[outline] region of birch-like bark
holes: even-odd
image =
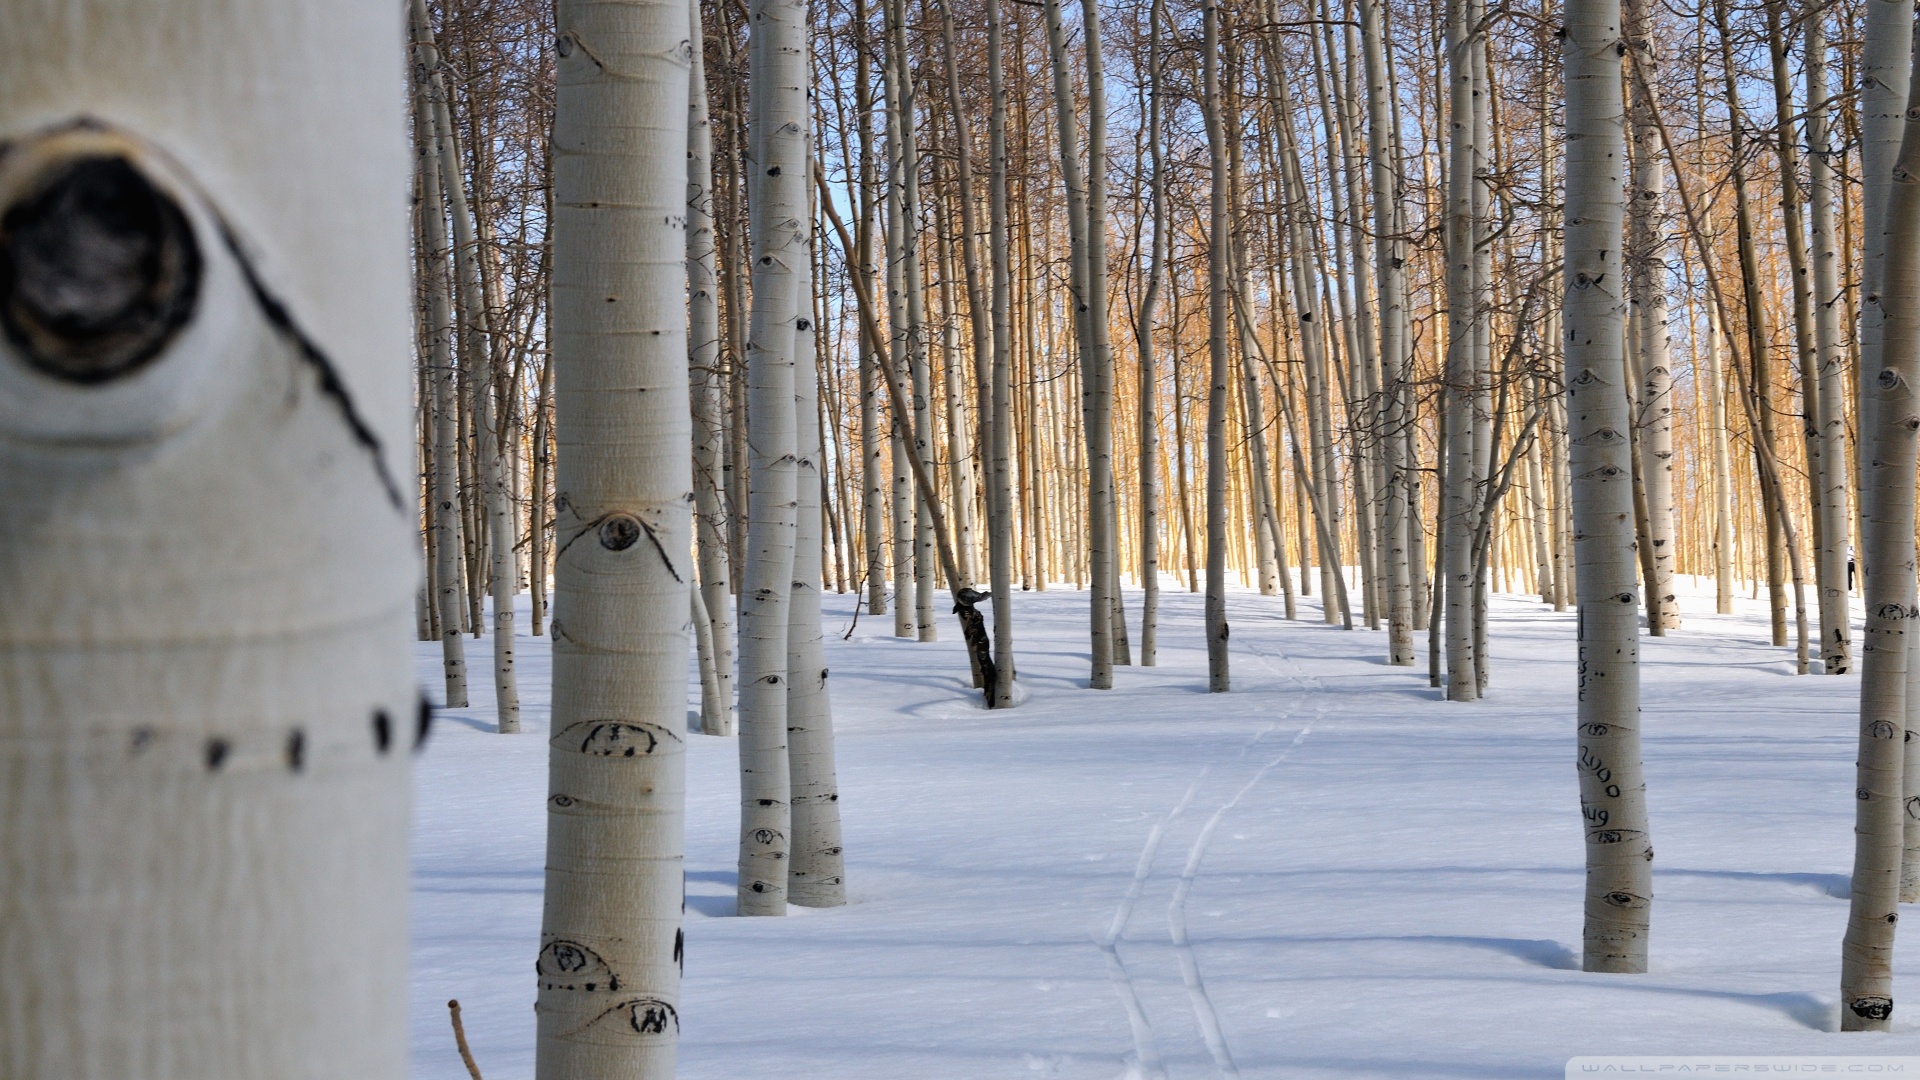
[[[994,622],[995,681],[988,699],[993,708],[1011,708],[1014,673],[1011,604],[1013,556],[1013,474],[1011,372],[1011,262],[1008,241],[1008,201],[1007,90],[1005,85],[1003,29],[1000,0],[985,0],[988,37],[990,175],[989,230],[991,274],[992,367],[989,496],[992,519],[989,526],[989,560]]]
[[[1889,1030],[1894,1002],[1892,961],[1902,865],[1905,744],[1909,742],[1908,666],[1914,662],[1915,552],[1916,415],[1920,413],[1920,252],[1920,121],[1910,100],[1899,156],[1892,164],[1879,239],[1878,288],[1863,309],[1863,323],[1876,327],[1862,358],[1861,460],[1867,480],[1863,534],[1864,606],[1867,617],[1862,652],[1859,745],[1857,756],[1855,847],[1849,918],[1842,951],[1841,1024],[1845,1031]],[[1868,40],[1877,31],[1910,43],[1910,21],[1889,26],[1882,0],[1869,4]]]
[[[917,74],[910,59],[905,0],[890,0],[888,29],[894,78],[889,105],[896,114],[898,154],[894,185],[900,194],[899,241],[892,255],[901,266],[900,297],[905,309],[905,348],[894,353],[899,378],[911,404],[910,418],[900,417],[902,445],[916,460],[918,468],[931,473],[934,465],[930,373],[925,336],[925,289],[919,253],[920,216],[919,163],[916,133],[917,112]],[[915,639],[923,643],[938,640],[933,601],[939,567],[935,553],[934,508],[928,502],[938,498],[937,490],[923,491],[911,487],[902,494],[915,498],[911,524],[912,547],[913,627]]]
[[[1209,693],[1230,691],[1225,585],[1227,549],[1226,518],[1227,461],[1225,427],[1231,372],[1227,335],[1232,295],[1226,132],[1220,106],[1220,72],[1221,14],[1219,0],[1206,0],[1203,9],[1204,22],[1202,56],[1204,92],[1202,102],[1211,166],[1207,275],[1209,292],[1209,392],[1207,412],[1206,557],[1205,629],[1208,653]]]
[[[413,51],[415,148],[420,185],[416,211],[425,281],[428,354],[433,395],[434,446],[431,496],[434,503],[436,600],[441,630],[445,706],[464,709],[469,703],[462,631],[465,617],[462,560],[463,547],[459,490],[460,429],[454,360],[454,319],[451,307],[451,275],[440,154],[432,134],[434,127],[430,82],[421,68],[421,53]]]
[[[797,327],[811,307],[803,285],[809,276],[807,183],[811,166],[808,146],[807,11],[804,0],[754,0],[750,44],[749,164],[755,178],[750,190],[753,295],[748,350],[750,474],[748,544],[741,607],[739,705],[741,778],[738,912],[743,915],[785,915],[791,830],[788,729],[788,635],[798,513],[795,406]]]
[[[555,599],[545,907],[538,961],[536,1079],[619,1080],[672,1077],[678,1032],[683,872],[685,714],[693,503],[686,311],[686,158],[691,77],[688,8],[665,0],[615,3],[562,0],[557,10],[552,336],[556,383]]]
[[[1469,0],[1450,0],[1446,42],[1449,92],[1449,163],[1447,176],[1445,252],[1448,339],[1445,357],[1445,406],[1449,430],[1443,451],[1447,460],[1447,482],[1443,491],[1442,546],[1447,699],[1458,701],[1476,701],[1479,689],[1474,651],[1474,576],[1470,539],[1474,532],[1476,464],[1474,400],[1478,387],[1475,359],[1474,251],[1476,235],[1473,193],[1475,183],[1476,86],[1471,55],[1478,43],[1470,25]]]
[[[421,712],[408,660],[418,571],[411,458],[406,124],[403,26],[387,3],[342,1],[321,21],[297,4],[192,5],[108,0],[30,0],[0,8],[0,216],[0,266],[0,589],[0,789],[0,1076],[90,1079],[160,1075],[212,1080],[323,1075],[392,1080],[406,1076],[408,753]],[[236,84],[272,93],[231,95]]]
[[[1825,674],[1842,674],[1851,670],[1850,590],[1847,569],[1851,516],[1849,505],[1845,369],[1848,359],[1841,338],[1842,293],[1840,255],[1834,218],[1835,177],[1828,125],[1830,95],[1824,13],[1816,11],[1808,14],[1805,35],[1808,106],[1805,124],[1811,167],[1810,204],[1814,364],[1818,379],[1813,425],[1818,465],[1816,506],[1820,519],[1817,581],[1820,585],[1820,654]]]
[[[1156,667],[1159,600],[1159,436],[1157,424],[1157,377],[1153,336],[1159,296],[1169,253],[1171,227],[1164,162],[1161,51],[1161,27],[1166,18],[1164,0],[1153,0],[1149,8],[1147,93],[1148,109],[1146,138],[1150,157],[1149,200],[1151,248],[1136,324],[1139,369],[1138,418],[1140,573],[1143,593],[1140,664],[1145,667]]]
[[[530,507],[530,584],[531,600],[530,633],[534,636],[543,636],[548,613],[548,568],[550,560],[548,538],[548,508],[551,502],[551,406],[553,390],[553,366],[549,355],[540,362],[539,386],[535,401],[535,421],[532,436],[532,454],[533,460]]]
[[[1416,663],[1413,640],[1414,610],[1408,533],[1418,527],[1409,499],[1411,466],[1402,432],[1408,425],[1405,385],[1410,379],[1411,353],[1402,334],[1405,300],[1405,275],[1399,219],[1400,187],[1394,157],[1393,129],[1379,0],[1359,0],[1360,35],[1363,43],[1368,115],[1368,154],[1371,173],[1375,268],[1378,285],[1378,360],[1382,375],[1382,391],[1377,400],[1376,441],[1384,466],[1383,550],[1389,665],[1410,666]]]
[[[816,329],[811,322],[812,298],[810,274],[804,274],[798,291],[801,312],[794,335],[797,516],[789,607],[786,712],[791,811],[791,838],[786,891],[790,902],[807,907],[830,907],[846,904],[842,836],[832,720],[820,612],[822,573],[820,495],[821,433],[818,422],[816,364]],[[795,169],[803,178],[811,160],[811,151]],[[810,241],[803,240],[801,252],[810,252]],[[810,257],[799,264],[811,268]]]
[[[1716,591],[1716,613],[1733,614],[1733,560],[1735,543],[1732,508],[1733,479],[1724,369],[1724,332],[1717,312],[1710,311],[1707,346],[1704,357],[1706,392],[1710,399],[1708,417],[1713,469],[1715,512],[1715,535],[1714,548]]]
[[[882,377],[906,381],[919,328],[912,318],[907,269],[911,260],[917,267],[915,205],[909,201],[908,178],[918,170],[912,137],[913,118],[912,89],[899,37],[904,35],[897,0],[887,0],[884,9],[883,75],[888,169],[885,206],[886,258],[892,364]],[[908,455],[918,453],[913,445],[914,414],[910,406],[906,411],[890,410],[890,461],[892,481],[894,636],[915,637],[919,605],[912,603],[916,580],[916,498]],[[901,382],[886,390],[893,402],[911,402],[913,391],[910,382]]]
[[[1092,152],[1094,139],[1089,123],[1089,168],[1081,169],[1073,83],[1060,0],[1046,0],[1045,17],[1062,177],[1065,188],[1072,250],[1070,281],[1074,304],[1073,319],[1083,394],[1083,421],[1088,459],[1088,558],[1092,568],[1090,596],[1090,689],[1112,688],[1113,642],[1113,599],[1106,571],[1111,557],[1111,396],[1102,345],[1105,339],[1104,243],[1095,268],[1094,235],[1104,232],[1104,201],[1096,221],[1089,175],[1105,166]],[[1087,42],[1090,73],[1098,50],[1096,36]]]
[[[1652,0],[1627,0],[1624,27],[1627,46],[1636,53],[1635,64],[1640,77],[1632,81],[1630,135],[1634,148],[1631,167],[1628,246],[1630,305],[1636,315],[1634,348],[1640,384],[1635,420],[1650,549],[1643,557],[1653,568],[1646,583],[1655,632],[1678,628],[1680,620],[1674,583],[1675,549],[1673,520],[1671,347],[1666,282],[1668,271],[1665,232],[1665,169],[1661,162],[1659,132],[1652,118],[1659,83]]]
[[[493,659],[498,732],[517,733],[520,729],[514,654],[514,596],[518,575],[514,553],[515,525],[506,457],[507,417],[497,415],[489,320],[484,298],[479,248],[450,113],[448,95],[424,0],[411,0],[415,51],[422,74],[428,81],[434,135],[440,160],[440,177],[453,227],[456,276],[455,291],[461,315],[461,332],[456,337],[472,397],[471,408],[475,478],[483,492],[478,511],[485,516],[488,595],[492,603]]]
[[[709,614],[700,586],[697,582],[690,585],[690,615],[695,643],[695,650],[701,690],[699,731],[712,735],[719,732],[727,725],[724,716],[713,636],[713,622]]]
[[[691,59],[686,190],[689,345],[688,355],[692,422],[692,457],[699,578],[698,588],[711,625],[710,636],[716,678],[712,708],[708,707],[703,693],[703,731],[710,736],[733,736],[735,724],[733,679],[735,667],[734,632],[726,539],[726,514],[722,486],[722,444],[718,288],[712,191],[712,134],[705,74],[701,16],[697,4],[689,4]]]
[[[1583,968],[1590,971],[1645,972],[1650,924],[1652,854],[1639,740],[1638,614],[1624,342],[1626,306],[1622,288],[1621,248],[1624,237],[1626,146],[1619,0],[1569,0],[1563,52],[1567,103],[1564,333],[1579,616],[1578,767],[1587,863]]]

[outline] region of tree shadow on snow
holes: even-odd
[[[1764,882],[1807,886],[1827,897],[1846,900],[1851,898],[1851,884],[1849,875],[1802,872],[1757,872],[1722,870],[1667,869],[1656,866],[1654,872],[1657,877],[1688,877],[1760,883]]]

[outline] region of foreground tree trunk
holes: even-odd
[[[230,6],[49,0],[0,8],[0,138],[7,146],[0,188],[0,586],[0,790],[0,1076],[90,1079],[163,1075],[221,1080],[322,1075],[398,1080],[406,1075],[407,754],[420,714],[409,661],[416,576],[414,496],[400,485],[411,456],[405,131],[401,24],[387,3],[340,2],[320,21],[290,2]],[[204,109],[234,78],[274,92]]]
[[[689,12],[676,0],[615,3],[562,0],[558,10],[552,295],[557,450],[555,591],[546,892],[538,972],[537,1080],[605,1080],[672,1077],[677,1042],[683,884],[684,746],[692,504],[685,292]]]
[[[1908,675],[1916,615],[1915,556],[1916,411],[1920,409],[1920,245],[1920,117],[1914,116],[1910,97],[1904,138],[1892,171],[1882,233],[1884,257],[1877,294],[1864,306],[1863,321],[1876,329],[1863,356],[1861,431],[1867,513],[1863,528],[1866,626],[1862,649],[1859,748],[1857,755],[1855,849],[1849,918],[1842,951],[1841,1022],[1846,1031],[1888,1030],[1891,1026],[1894,945],[1902,856],[1903,749],[1908,737]],[[1886,27],[1880,0],[1870,6],[1870,29],[1910,41],[1908,22]]]
[[[1626,152],[1619,0],[1569,0],[1564,53],[1567,106],[1564,334],[1578,595],[1578,768],[1587,857],[1583,966],[1587,971],[1644,972],[1647,966],[1652,856],[1640,752],[1635,540],[1624,340],[1626,310],[1621,278]]]

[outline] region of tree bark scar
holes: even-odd
[[[137,372],[158,356],[193,315],[202,276],[202,260],[190,223],[178,204],[123,155],[96,153],[60,161],[48,168],[0,215],[0,326],[30,367],[61,381],[84,385],[102,384]]]
[[[298,325],[286,304],[266,286],[231,226],[216,210],[212,210],[224,244],[235,259],[262,314],[273,327],[294,344],[303,359],[316,372],[322,393],[333,400],[354,438],[371,456],[376,472],[394,508],[403,510],[407,502],[387,463],[382,442],[360,414],[334,363],[311,337]]]

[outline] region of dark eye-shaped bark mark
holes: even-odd
[[[433,720],[433,709],[429,700],[424,695],[419,697],[416,704],[415,731],[413,750],[417,753],[423,748],[429,736]]]
[[[381,709],[374,712],[371,719],[371,725],[374,743],[377,753],[383,756],[390,750],[392,739],[392,726],[390,717],[385,710]]]
[[[619,977],[596,951],[578,942],[558,938],[545,944],[536,961],[536,970],[541,990],[572,990],[617,992],[620,988]]]
[[[579,721],[566,727],[551,739],[552,746],[591,755],[628,758],[649,756],[664,744],[682,741],[674,733],[657,725],[642,722],[602,720],[598,721]]]
[[[285,751],[286,761],[291,772],[298,773],[303,771],[306,739],[304,730],[296,728],[290,734],[287,740]]]
[[[0,326],[29,366],[53,378],[80,385],[100,384],[135,373],[156,357],[192,317],[200,289],[203,260],[190,223],[178,204],[123,156],[97,155],[65,160],[50,168],[0,214]]]
[[[1848,1006],[1856,1015],[1866,1019],[1883,1020],[1889,1018],[1893,1010],[1893,1002],[1889,997],[1867,996],[1854,999]]]
[[[676,582],[684,582],[653,526],[642,517],[625,513],[611,513],[587,522],[559,545],[553,556],[557,559],[563,555],[583,536],[595,534],[601,546],[608,551],[618,552],[630,549],[644,534]]]

